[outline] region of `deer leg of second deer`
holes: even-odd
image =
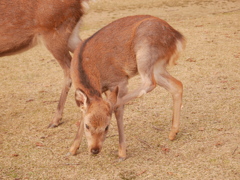
[[[43,39],[47,48],[57,60],[62,68],[64,73],[64,83],[62,91],[60,97],[56,112],[52,121],[48,127],[50,128],[57,127],[60,123],[62,116],[63,111],[67,96],[72,83],[70,75],[71,56],[69,52],[68,42],[69,36],[67,33],[59,31],[55,32],[56,31],[49,31],[49,32],[43,35]]]
[[[63,68],[64,72],[64,83],[62,91],[60,97],[56,112],[55,113],[54,117],[52,121],[49,126],[49,128],[57,127],[59,125],[62,118],[63,111],[64,107],[67,97],[69,91],[71,87],[72,82],[70,77],[70,73],[69,71],[70,67],[66,66]]]

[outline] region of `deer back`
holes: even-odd
[[[36,40],[38,36],[50,33],[54,35],[54,33],[63,33],[70,34],[65,37],[69,37],[80,18],[83,14],[83,8],[80,0],[69,0],[65,1],[57,0],[43,0],[39,1],[31,0],[1,0],[0,5],[0,56],[12,54],[29,48],[36,44],[37,42]]]

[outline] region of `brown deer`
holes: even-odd
[[[41,38],[47,48],[58,61],[64,72],[64,85],[55,115],[49,127],[54,127],[59,125],[61,119],[64,106],[68,92],[71,86],[70,70],[71,58],[69,51],[73,52],[77,46],[81,41],[78,34],[79,32],[80,20],[84,13],[84,4],[86,0],[42,0],[38,1],[32,0],[0,0],[0,57],[15,54],[27,50],[37,44],[39,38]]]
[[[179,53],[183,50],[185,43],[183,35],[174,29],[166,22],[156,17],[144,15],[126,17],[115,21],[100,30],[92,36],[81,43],[75,51],[71,65],[71,75],[74,87],[76,88],[75,97],[78,106],[80,106],[83,113],[83,120],[80,121],[80,125],[75,139],[70,149],[70,153],[74,155],[79,147],[84,130],[85,132],[90,152],[97,155],[101,150],[102,144],[108,131],[112,112],[114,112],[117,120],[119,136],[119,157],[122,159],[126,158],[126,148],[123,124],[123,118],[124,104],[133,99],[141,96],[153,90],[157,84],[163,87],[171,93],[173,97],[173,114],[172,125],[169,137],[170,141],[174,139],[179,130],[180,113],[182,102],[182,96],[183,88],[182,83],[174,78],[167,72],[166,67],[169,64],[174,64],[178,57]],[[142,81],[140,87],[128,93],[127,87],[128,79],[136,75],[140,74]],[[107,99],[102,96],[106,91]]]

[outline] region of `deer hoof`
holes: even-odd
[[[72,155],[69,151],[66,155],[67,156],[71,156]]]
[[[169,137],[169,138],[172,142],[175,138],[177,134],[176,132],[170,132]]]
[[[49,128],[55,128],[64,123],[62,122],[57,124],[53,123],[50,123],[48,127]]]
[[[56,128],[58,125],[50,123],[48,126],[48,128]]]
[[[126,157],[120,157],[118,161],[121,162],[126,160]]]

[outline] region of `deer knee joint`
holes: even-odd
[[[140,97],[146,94],[147,93],[146,90],[141,90],[138,96],[139,97]]]

